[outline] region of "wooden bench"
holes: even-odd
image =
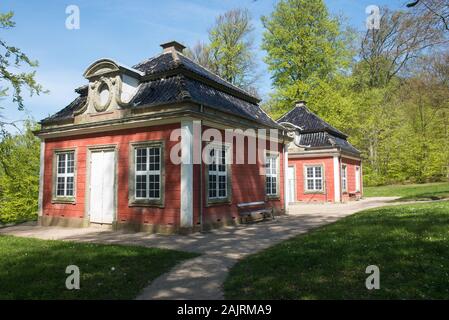
[[[266,220],[264,219],[268,218],[274,219],[273,207],[266,207],[266,203],[263,201],[258,202],[253,202],[241,203],[237,204],[239,212],[241,223],[245,223]]]
[[[349,199],[352,200],[360,200],[360,197],[357,192],[349,192],[348,195],[349,195]]]

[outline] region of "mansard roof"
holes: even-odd
[[[276,121],[279,123],[290,123],[301,128],[302,133],[324,132],[328,132],[335,136],[339,136],[345,140],[348,136],[328,123],[311,111],[304,105],[299,105],[295,107]]]
[[[157,106],[182,102],[191,102],[199,104],[241,117],[269,127],[282,128],[262,110],[259,105],[260,100],[256,97],[221,78],[193,61],[179,52],[179,48],[168,50],[164,47],[164,52],[154,57],[141,62],[131,67],[120,64],[110,59],[101,59],[89,66],[84,74],[86,78],[101,77],[102,72],[121,72],[129,74],[139,80],[140,86],[136,93],[129,103],[129,108],[137,108]],[[74,90],[80,95],[67,106],[58,112],[42,120],[42,124],[50,124],[72,120],[77,111],[82,109],[87,100],[89,86],[85,85]]]
[[[329,148],[337,148],[355,155],[360,155],[360,151],[358,150],[347,141],[348,136],[322,119],[307,108],[303,102],[301,102],[287,113],[277,120],[277,122],[287,128],[292,128],[296,133],[295,144],[300,147],[302,147],[306,150]]]

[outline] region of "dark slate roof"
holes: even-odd
[[[222,79],[178,52],[175,54],[167,52],[137,64],[133,68],[144,73],[147,77],[130,103],[131,107],[150,107],[154,105],[167,104],[185,101],[190,101],[246,118],[264,125],[278,128],[282,128],[262,110],[257,103],[258,99]],[[42,124],[72,119],[74,112],[82,108],[86,101],[87,86],[83,86],[75,90],[80,95],[65,108],[53,115],[41,121]],[[185,74],[180,70],[187,70],[199,76],[195,77]],[[223,86],[229,89],[224,91]]]
[[[239,87],[233,85],[190,59],[179,52],[176,52],[175,57],[171,52],[167,52],[154,57],[139,63],[132,68],[145,73],[148,76],[155,75],[176,69],[181,68],[185,69],[224,86],[254,99],[258,99]]]
[[[303,147],[316,148],[332,148],[336,147],[353,154],[358,154],[361,152],[354,147],[345,139],[339,137],[333,136],[327,132],[323,131],[318,132],[310,133],[300,133],[298,136],[298,144]]]
[[[272,119],[257,105],[241,99],[207,85],[197,80],[181,75],[176,75],[171,77],[149,81],[142,85],[130,103],[134,108],[145,107],[149,107],[157,105],[173,103],[185,101],[191,101],[200,104],[225,112],[238,115],[253,121],[272,127],[281,127]],[[63,109],[55,114],[41,121],[41,123],[48,123],[56,121],[63,121],[73,118],[73,113],[83,107],[87,99],[86,92]]]
[[[348,136],[342,132],[323,120],[304,106],[297,106],[281,117],[277,122],[279,123],[284,122],[288,122],[302,128],[302,132],[311,132],[326,131],[344,138]]]
[[[87,95],[81,95],[78,97],[67,106],[61,110],[54,114],[46,118],[41,121],[42,124],[49,123],[57,121],[60,121],[69,120],[73,118],[73,112],[80,109],[86,102],[87,100]]]
[[[342,132],[323,120],[304,106],[297,106],[289,112],[276,121],[279,123],[287,122],[301,128],[297,130],[298,140],[295,140],[298,145],[307,149],[320,148],[339,148],[344,151],[355,154],[360,154],[360,151],[358,150],[347,141],[347,135]]]

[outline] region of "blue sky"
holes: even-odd
[[[198,40],[207,41],[207,29],[213,24],[216,16],[232,8],[248,8],[252,16],[255,29],[255,43],[258,51],[257,58],[261,77],[258,87],[261,93],[266,96],[270,92],[271,84],[270,77],[263,62],[264,52],[259,49],[263,30],[260,20],[261,15],[269,15],[277,0],[194,0],[190,1],[174,0],[157,1],[153,0],[128,0],[124,1],[110,0],[74,0],[68,1],[46,0],[35,1],[17,0],[5,0],[0,3],[0,11],[14,11],[16,27],[9,30],[0,30],[0,37],[10,44],[20,48],[31,57],[38,60],[40,65],[37,71],[37,79],[51,93],[26,99],[26,112],[19,112],[14,104],[6,100],[0,101],[3,108],[0,112],[3,117],[9,120],[18,120],[29,116],[39,120],[69,104],[76,96],[73,90],[87,81],[81,76],[87,66],[98,58],[108,57],[130,66],[161,52],[160,44],[172,40],[176,40],[188,46],[195,44]],[[366,17],[365,8],[370,5],[397,7],[404,4],[406,0],[325,0],[332,14],[341,14],[347,17],[349,23],[356,28],[362,30]],[[80,9],[80,30],[69,30],[65,28],[66,15],[65,10],[68,5],[77,5]]]

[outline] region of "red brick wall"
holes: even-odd
[[[349,201],[349,193],[355,193],[359,196],[361,196],[361,192],[355,192],[356,188],[356,166],[360,167],[361,161],[359,160],[355,160],[342,157],[341,160],[342,164],[346,164],[347,166],[347,192],[343,193],[342,196],[342,200],[345,201]],[[362,190],[362,179],[360,179],[361,187],[360,189]]]
[[[172,130],[179,128],[180,124],[174,124],[155,127],[124,130],[111,132],[46,140],[45,151],[43,214],[53,216],[73,218],[83,218],[85,209],[86,164],[87,146],[102,145],[116,145],[118,154],[118,197],[117,202],[118,208],[118,222],[137,222],[153,224],[179,224],[180,201],[180,166],[172,164],[169,158],[171,147],[177,143],[169,140]],[[129,143],[150,140],[165,140],[165,208],[145,207],[128,207]],[[54,150],[74,147],[77,151],[76,204],[52,204],[52,191],[53,185],[52,178]]]
[[[170,142],[170,135],[173,130],[179,128],[180,124],[175,124],[155,127],[134,129],[46,140],[45,157],[43,215],[70,218],[83,218],[85,209],[86,163],[88,147],[102,145],[116,145],[118,161],[118,197],[117,201],[118,223],[130,222],[171,225],[179,225],[180,219],[180,166],[172,164],[170,160],[170,150],[177,142]],[[165,140],[165,208],[147,207],[130,207],[128,203],[129,155],[129,142],[150,141],[152,140]],[[203,172],[203,216],[206,223],[238,218],[237,204],[243,202],[265,201],[265,176],[258,173],[262,163],[255,164],[232,164],[232,200],[230,204],[226,204],[206,206],[206,196],[204,189],[206,179],[204,170]],[[52,204],[53,177],[52,176],[54,151],[66,148],[76,148],[76,204]],[[194,225],[198,224],[200,220],[200,165],[194,165],[194,187],[193,191]],[[278,145],[280,156],[280,199],[268,201],[269,204],[279,210],[283,209],[283,201],[284,167],[282,143]],[[245,138],[245,150],[249,141]],[[234,146],[234,159],[236,159],[236,151]],[[267,141],[267,150],[271,145]]]
[[[334,174],[333,157],[316,157],[314,158],[292,159],[292,158],[288,160],[289,166],[295,166],[296,179],[295,183],[296,189],[296,201],[303,202],[334,202]],[[324,169],[325,182],[325,193],[305,193],[304,165],[322,165]]]
[[[234,139],[233,158],[235,163],[231,165],[232,193],[231,203],[222,204],[212,204],[207,207],[207,199],[204,187],[203,190],[203,218],[205,224],[239,219],[237,204],[247,202],[266,201],[265,190],[265,176],[260,174],[259,168],[263,165],[257,160],[257,164],[248,164],[247,152],[248,146],[248,139],[245,139],[245,159],[244,164],[236,164],[236,147]],[[278,150],[280,157],[279,161],[280,167],[280,195],[279,199],[273,200],[267,200],[267,205],[273,207],[278,211],[283,210],[284,202],[283,203],[284,195],[283,189],[284,177],[283,151],[281,143],[278,143]],[[200,166],[195,164],[194,171],[194,224],[198,223],[200,219],[200,200],[199,198]],[[206,168],[203,164],[203,187],[206,183]],[[267,140],[265,149],[270,150],[270,144]],[[208,129],[205,126],[203,130]]]

